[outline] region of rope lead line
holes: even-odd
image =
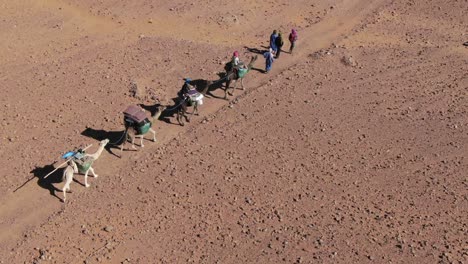
[[[121,137],[116,141],[111,143],[107,143],[110,145],[114,145],[115,146],[120,144],[118,144],[122,139],[123,138],[127,135],[128,129],[127,127],[124,132],[123,132]]]

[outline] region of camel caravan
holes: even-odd
[[[231,61],[226,63],[224,69],[224,77],[216,81],[204,81],[203,87],[196,86],[196,81],[193,81],[189,78],[185,78],[183,86],[179,91],[175,106],[170,108],[166,105],[159,104],[156,112],[149,116],[143,108],[137,105],[129,105],[123,112],[124,131],[122,132],[122,136],[117,142],[111,143],[108,138],[100,141],[98,150],[93,154],[86,153],[86,149],[90,147],[67,152],[61,157],[67,160],[43,178],[44,179],[63,166],[67,165],[63,171],[62,179],[65,183],[62,189],[63,195],[62,201],[66,203],[66,193],[70,191],[70,185],[74,178],[74,174],[84,174],[84,186],[89,188],[88,179],[88,172],[95,178],[98,177],[92,166],[102,153],[106,145],[120,146],[120,158],[127,142],[131,142],[131,148],[136,151],[135,142],[136,137],[140,139],[140,146],[144,148],[144,139],[147,134],[152,135],[152,141],[156,143],[156,131],[152,128],[154,124],[160,117],[164,111],[174,111],[176,114],[176,119],[180,126],[184,126],[185,122],[190,122],[191,115],[199,115],[199,106],[203,105],[203,99],[214,84],[225,83],[224,94],[226,100],[228,95],[233,96],[238,82],[240,81],[242,90],[244,90],[244,79],[251,70],[258,57],[257,55],[253,56],[248,64],[240,61],[238,52],[235,51]],[[189,113],[189,108],[192,108],[191,113]]]

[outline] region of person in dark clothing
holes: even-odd
[[[295,46],[295,42],[296,42],[298,38],[297,33],[295,29],[292,29],[291,33],[289,35],[289,40],[291,44],[289,52],[292,53],[293,50]]]
[[[277,37],[275,41],[276,42],[277,50],[276,54],[276,58],[279,58],[281,51],[282,47],[284,43],[283,41],[281,32],[279,32]]]
[[[275,53],[277,52],[276,39],[278,35],[277,32],[277,30],[274,30],[270,37],[270,47],[273,51]]]

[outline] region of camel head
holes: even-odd
[[[156,113],[152,116],[151,115],[152,122],[153,122],[159,118],[164,110],[168,108],[167,107],[166,105],[160,105],[158,108]]]
[[[103,139],[105,140],[100,141],[99,145],[100,147],[104,147],[109,143],[109,139]]]

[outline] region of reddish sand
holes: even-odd
[[[0,1],[0,58],[0,79],[2,83],[0,141],[0,263],[430,263],[468,263],[468,182],[466,178],[468,145],[468,48],[463,45],[468,39],[466,30],[468,7],[467,1],[360,1],[291,1],[275,0],[266,2],[244,1],[142,1],[41,0],[37,1]],[[83,175],[76,175],[65,204],[61,200],[61,170],[44,180],[45,175],[62,162],[61,153],[93,143],[89,153],[96,151],[100,139],[118,139],[123,128],[122,111],[130,104],[144,104],[151,110],[156,98],[164,104],[171,104],[185,77],[215,81],[234,50],[240,50],[242,60],[248,61],[255,50],[265,50],[272,29],[283,31],[288,51],[287,35],[292,27],[299,29],[299,41],[293,55],[285,51],[274,64],[272,72],[263,75],[264,60],[261,56],[245,79],[245,91],[239,89],[225,101],[223,87],[208,95],[196,116],[183,127],[178,125],[174,113],[166,112],[154,126],[159,141],[148,142],[136,151],[124,151],[121,159],[117,148],[106,149],[93,166],[100,177],[88,179],[92,186],[85,189]],[[132,97],[129,92],[132,81],[146,92],[142,99]]]

